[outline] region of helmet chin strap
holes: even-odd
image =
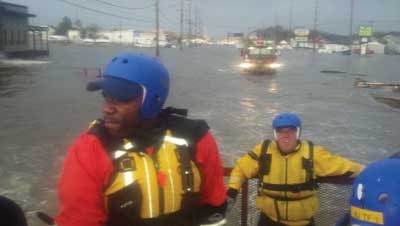
[[[300,127],[296,127],[297,131],[296,136],[298,141],[299,139],[300,141],[301,129]]]
[[[142,98],[142,107],[143,105],[143,104],[145,100],[147,91],[145,86],[141,85],[140,85],[143,91]]]

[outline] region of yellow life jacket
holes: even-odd
[[[269,217],[275,221],[290,225],[298,225],[290,223],[296,222],[300,225],[305,225],[314,215],[318,207],[318,201],[315,194],[317,189],[316,176],[313,169],[313,158],[314,152],[313,147],[313,143],[308,141],[302,141],[298,146],[296,152],[285,156],[280,153],[277,143],[274,141],[265,140],[262,145],[260,158],[258,158],[259,164],[259,180],[258,195],[256,201],[256,206]],[[250,156],[257,156],[253,153],[249,153]]]
[[[159,150],[155,150],[151,156],[143,150],[135,150],[134,142],[125,139],[122,147],[112,153],[116,169],[116,173],[104,194],[109,202],[117,196],[122,196],[123,201],[118,201],[119,205],[126,205],[126,208],[136,212],[131,214],[140,218],[156,218],[162,215],[168,214],[176,212],[182,208],[183,200],[187,194],[199,193],[200,187],[200,174],[198,169],[195,164],[191,159],[188,147],[189,143],[184,139],[172,136],[171,131],[167,130]],[[131,191],[137,194],[124,194]],[[136,208],[129,208],[130,205]],[[140,201],[140,203],[134,203]]]

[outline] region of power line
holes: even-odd
[[[130,16],[138,16],[141,17],[142,20],[147,20],[151,21],[153,20],[146,17],[140,16],[136,14],[133,14],[132,11],[125,11],[119,8],[112,9],[100,4],[99,6],[103,7],[107,7],[107,10],[111,10],[120,12],[124,14],[126,14]],[[99,1],[97,0],[88,0],[91,1],[95,1],[96,3],[100,3],[96,1]],[[138,17],[134,17],[136,18]]]
[[[89,11],[105,15],[117,18],[131,21],[134,20],[147,23],[154,23],[151,21],[145,20],[137,18],[128,17],[122,16],[117,15],[102,11],[86,7],[82,5],[81,5],[71,2],[64,0],[58,0],[60,1],[73,6],[80,8],[85,9]]]
[[[155,6],[156,22],[156,57],[159,57],[160,56],[159,47],[159,11],[160,13],[159,6],[159,0],[155,0]]]
[[[96,1],[105,5],[106,5],[119,8],[131,10],[141,10],[150,8],[154,7],[154,4],[146,5],[148,6],[138,7],[132,7],[134,8],[130,7],[122,6],[110,3],[105,1],[99,0],[93,0],[91,1]]]
[[[318,19],[319,2],[319,0],[315,0],[314,11],[314,23],[313,28],[315,37],[313,37],[314,41],[313,39],[313,49],[315,53],[316,50],[316,42],[317,36],[316,38],[317,33]]]
[[[183,48],[183,28],[184,12],[184,1],[182,0],[180,0],[180,32],[179,41],[180,49],[182,52]]]
[[[192,0],[188,0],[188,17],[187,15],[188,19],[188,34],[189,42],[191,45],[192,37],[192,16],[191,12],[192,8]]]

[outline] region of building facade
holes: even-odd
[[[116,43],[129,45],[133,45],[134,41],[134,30],[132,29],[126,29],[122,30],[106,30],[99,32],[99,36],[103,39],[107,39],[108,40],[112,43]]]
[[[4,53],[9,56],[20,55],[38,53],[39,47],[45,49],[48,55],[48,49],[47,42],[44,46],[43,41],[44,34],[47,30],[47,27],[39,27],[29,26],[29,17],[35,17],[35,15],[28,13],[28,9],[26,6],[0,1],[0,51]]]

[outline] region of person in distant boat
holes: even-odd
[[[261,211],[258,226],[284,226],[288,225],[292,226],[311,226],[315,225],[313,217],[318,210],[318,199],[316,193],[318,182],[352,183],[355,177],[359,174],[364,165],[359,164],[338,156],[333,155],[321,146],[314,145],[311,141],[304,140],[300,140],[301,128],[301,123],[300,119],[296,114],[290,113],[282,113],[275,117],[272,124],[274,137],[274,140],[265,140],[238,160],[233,170],[229,181],[228,198],[228,210],[234,202],[243,182],[247,179],[259,177],[258,194],[256,201],[256,206]]]
[[[13,201],[3,196],[0,196],[0,224],[6,226],[27,226],[27,224],[25,216],[20,206]]]
[[[354,182],[350,199],[350,213],[345,214],[336,224],[336,226],[377,226],[381,225],[388,226],[400,226],[400,178],[398,174],[400,171],[400,152],[388,159],[377,161],[367,166],[361,173]]]
[[[225,224],[226,198],[226,190],[223,180],[223,170],[217,145],[205,121],[185,118],[187,110],[170,108],[163,109],[169,90],[169,75],[165,67],[155,59],[139,54],[127,53],[114,56],[105,69],[103,79],[89,83],[87,87],[89,91],[101,90],[104,98],[103,111],[103,118],[93,122],[87,130],[71,145],[65,160],[59,184],[60,212],[54,219],[59,226],[176,226],[221,225]]]

